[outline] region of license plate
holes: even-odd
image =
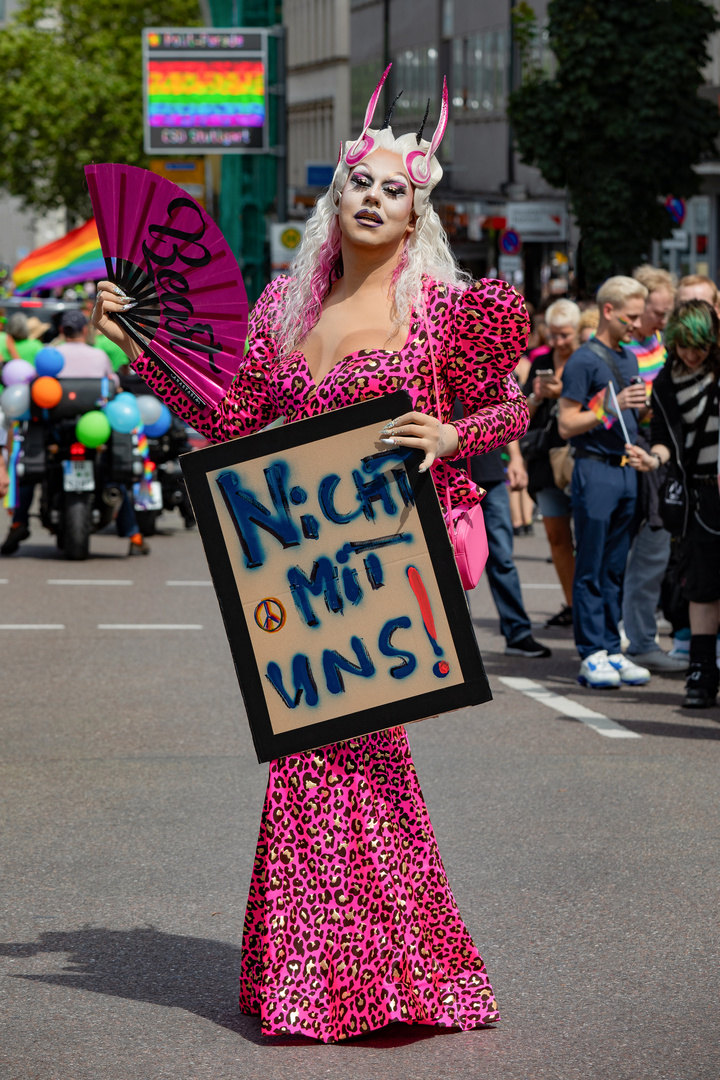
[[[90,492],[95,490],[94,466],[92,461],[63,461],[63,490],[67,492]]]
[[[149,485],[137,481],[133,486],[134,505],[135,510],[146,511],[159,511],[163,509],[162,487],[160,481],[151,481]]]

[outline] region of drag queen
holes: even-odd
[[[527,425],[526,402],[510,375],[526,342],[527,318],[521,297],[501,280],[473,283],[458,269],[429,196],[443,173],[435,155],[448,121],[446,88],[439,123],[431,142],[413,133],[395,139],[387,119],[378,131],[370,127],[386,72],[370,101],[361,138],[343,146],[331,187],[318,201],[290,276],[270,282],[251,313],[249,351],[227,397],[206,421],[110,316],[124,307],[111,282],[101,282],[94,323],[125,350],[136,369],[175,412],[214,442],[255,432],[282,415],[287,423],[403,388],[412,398],[413,410],[397,418],[382,435],[386,440],[422,448],[443,505],[448,486],[453,505],[477,503],[483,494],[449,461],[503,446],[522,435]],[[398,1021],[471,1029],[496,1022],[500,1017],[486,970],[453,899],[415,771],[403,727],[272,761],[245,920],[240,991],[240,1010],[259,1015],[265,1035],[303,1034],[327,1042],[347,1039]],[[427,333],[433,335],[444,424],[437,417]],[[456,396],[465,404],[465,419],[450,424]]]

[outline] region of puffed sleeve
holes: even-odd
[[[284,286],[283,282],[273,281],[268,284],[255,305],[249,319],[248,348],[238,372],[225,397],[212,412],[202,416],[200,411],[154,363],[151,357],[144,354],[133,363],[133,368],[148,384],[155,394],[163,400],[171,410],[213,443],[252,433],[266,426],[280,414],[273,396],[272,368],[276,357],[276,345],[273,333],[273,314],[277,309]]]
[[[527,344],[529,321],[523,298],[515,289],[504,281],[487,279],[478,282],[459,295],[449,309],[446,361],[446,376],[452,390],[466,408],[467,416],[455,423],[460,438],[456,458],[488,452],[520,438],[527,430],[529,415],[526,400],[512,374]]]

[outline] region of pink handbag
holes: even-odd
[[[448,486],[445,490],[446,508],[446,522],[462,584],[466,592],[477,587],[488,557],[488,544],[483,512],[480,504],[465,508],[461,507],[452,510]],[[440,407],[440,399],[433,339],[426,313],[425,316],[425,327],[430,350],[438,421],[443,423]],[[466,460],[466,469],[470,477],[470,456]]]

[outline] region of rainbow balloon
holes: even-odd
[[[150,127],[192,127],[209,128],[262,127],[265,119],[264,74],[262,60],[205,60],[195,59],[149,60],[148,91],[148,114]]]
[[[17,293],[28,293],[37,288],[45,289],[68,286],[105,277],[106,269],[101,250],[97,228],[94,218],[61,238],[30,253],[15,266],[12,275]]]

